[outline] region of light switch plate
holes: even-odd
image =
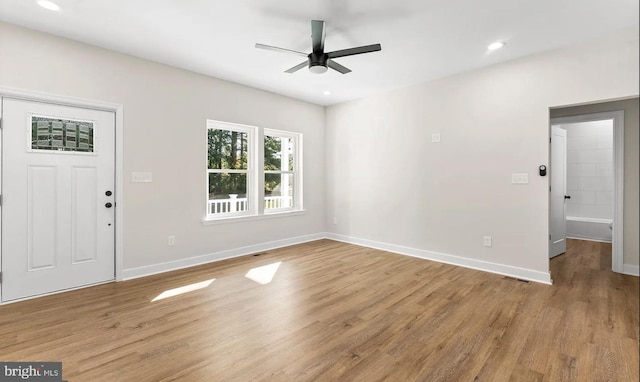
[[[441,137],[439,133],[436,133],[432,134],[432,143],[437,143],[441,141]]]
[[[528,173],[515,173],[513,174],[512,175],[512,184],[528,184],[529,182],[528,177]]]
[[[148,183],[152,182],[152,173],[150,172],[133,172],[132,171],[131,182],[138,183]]]

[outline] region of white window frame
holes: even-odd
[[[239,170],[206,169],[205,206],[205,215],[201,222],[205,225],[227,223],[258,219],[279,217],[303,214],[303,135],[299,133],[258,127],[208,119],[206,123],[205,136],[205,155],[208,160],[208,129],[215,129],[235,131],[247,133],[247,199],[248,207],[246,211],[239,212],[211,214],[209,203],[209,173],[244,172]],[[293,139],[294,144],[293,171],[294,178],[293,191],[293,205],[288,208],[281,208],[265,210],[264,175],[264,135],[274,136]]]
[[[264,182],[265,174],[289,174],[293,175],[293,198],[291,207],[268,209],[265,208],[266,201],[264,195],[261,198],[262,202],[260,207],[265,215],[276,214],[302,210],[302,194],[303,190],[302,186],[303,182],[302,173],[302,134],[286,131],[265,128],[261,138],[262,143],[261,147],[262,151],[261,157],[264,162],[264,137],[269,136],[292,139],[293,143],[293,171],[264,171],[264,163],[261,163],[261,172],[260,177],[261,189],[264,194]]]
[[[258,128],[254,126],[244,125],[212,120],[207,120],[205,135],[205,154],[208,161],[208,134],[209,130],[224,130],[240,132],[247,134],[247,170],[217,169],[206,169],[206,186],[205,190],[206,204],[206,213],[205,220],[215,220],[250,216],[254,216],[258,214],[258,208],[259,188],[257,182],[257,172],[259,168],[258,162],[259,152],[257,145],[258,139]],[[247,177],[247,209],[243,211],[229,212],[214,214],[210,214],[209,187],[209,173],[246,173]]]

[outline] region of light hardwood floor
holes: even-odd
[[[522,282],[496,275],[327,240],[323,240],[260,254],[120,283],[108,284],[17,303],[0,307],[0,361],[63,361],[64,378],[72,382],[99,381],[499,381],[638,381],[639,278],[611,273],[610,245],[572,240],[567,253],[551,260],[553,286]],[[281,262],[272,282],[262,285],[244,277],[250,269]],[[215,278],[209,287],[161,300],[151,301],[165,291]]]

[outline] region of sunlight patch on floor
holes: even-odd
[[[207,287],[213,283],[215,279],[211,279],[200,282],[168,290],[165,291],[150,301],[153,302],[164,299],[187,293],[197,290],[202,289]]]
[[[247,272],[246,277],[258,283],[263,285],[268,284],[272,281],[281,263],[280,261],[275,263],[269,264],[264,266],[253,268]]]

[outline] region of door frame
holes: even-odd
[[[123,105],[81,98],[56,95],[28,90],[4,87],[0,87],[0,98],[8,98],[43,103],[112,112],[115,114],[115,162],[114,166],[115,172],[114,176],[115,186],[115,221],[114,266],[116,283],[123,280],[123,247],[124,207],[123,188],[124,172],[123,161],[124,155],[123,146]],[[0,170],[2,166],[2,150],[3,146],[2,137],[0,133]],[[0,260],[2,259],[1,244],[2,238],[0,234]],[[2,176],[0,176],[0,193],[2,189]],[[0,102],[0,117],[2,116],[2,102]],[[0,213],[0,229],[2,225],[2,217]],[[0,272],[2,272],[2,261],[0,261]],[[2,283],[0,283],[0,297],[2,290]],[[16,302],[22,300],[14,300],[10,302]],[[0,127],[3,122],[0,118]],[[1,300],[0,304],[5,304]],[[47,293],[54,294],[59,292]]]
[[[549,129],[549,134],[551,134],[551,125],[568,124],[613,119],[613,139],[614,143],[613,147],[614,165],[614,208],[612,240],[612,271],[620,273],[624,273],[623,254],[623,243],[624,183],[624,110],[618,110],[563,117],[550,118]]]

